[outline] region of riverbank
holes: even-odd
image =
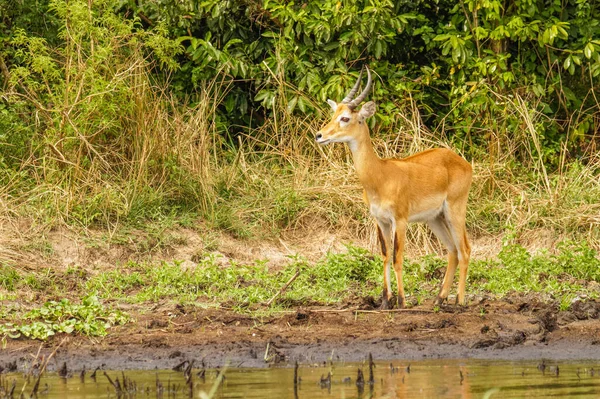
[[[370,352],[378,360],[406,359],[465,358],[523,360],[543,359],[562,360],[600,360],[600,322],[598,318],[600,303],[589,301],[577,303],[569,311],[558,311],[555,306],[541,302],[533,295],[489,301],[483,298],[472,298],[467,308],[445,306],[438,311],[432,311],[432,303],[426,303],[406,310],[386,312],[370,309],[339,309],[335,307],[312,307],[286,311],[269,317],[254,317],[220,309],[199,309],[195,307],[158,304],[146,314],[135,314],[135,322],[112,328],[105,338],[71,336],[64,341],[47,368],[54,371],[65,362],[70,370],[93,369],[169,369],[186,360],[212,367],[230,365],[238,367],[263,367],[292,364],[297,361],[303,364],[319,364],[329,361],[363,361]],[[39,352],[47,357],[65,336],[59,334],[43,343],[31,340],[9,340],[0,354],[0,366],[8,370],[12,364],[18,370],[27,370]]]

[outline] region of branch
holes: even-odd
[[[143,12],[139,11],[137,15],[141,20],[150,26],[154,26],[154,25],[153,21],[148,18]]]
[[[5,81],[2,88],[6,88],[10,80],[10,73],[2,55],[0,55],[0,70],[3,76]]]
[[[292,278],[266,303],[266,306],[270,306],[272,302],[288,288],[290,284],[292,284],[294,280],[298,277],[301,271],[302,270],[298,269]]]

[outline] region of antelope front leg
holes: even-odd
[[[396,221],[396,230],[394,235],[393,256],[394,271],[396,276],[397,286],[397,308],[405,308],[405,297],[403,285],[403,255],[407,224],[406,221]]]
[[[392,240],[392,229],[390,225],[385,223],[380,223],[378,220],[378,237],[380,242],[382,253],[384,257],[383,264],[383,269],[384,285],[383,289],[381,309],[389,309],[389,301],[391,298],[390,266],[393,257]]]

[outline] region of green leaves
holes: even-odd
[[[569,23],[556,20],[552,24],[547,27],[541,34],[538,39],[541,45],[546,45],[544,44],[554,45],[555,38],[559,38],[564,40],[568,39],[568,34],[566,29],[570,28],[569,27]]]
[[[103,336],[107,334],[107,329],[114,325],[120,325],[126,323],[130,317],[118,310],[107,310],[100,302],[97,296],[91,295],[83,298],[81,304],[75,304],[66,299],[47,302],[39,308],[34,309],[22,315],[20,323],[6,323],[0,326],[0,336],[5,335],[11,338],[17,338],[22,336],[33,339],[45,340],[58,332],[67,334],[76,333],[91,336]]]
[[[272,0],[246,7],[246,3],[234,1],[224,3],[214,0],[208,0],[195,7],[191,3],[163,0],[160,7],[150,2],[131,7],[168,26],[172,35],[187,45],[179,74],[186,93],[194,92],[200,83],[221,73],[231,78],[235,87],[224,102],[223,114],[232,124],[253,125],[246,115],[271,116],[275,107],[282,105],[288,113],[316,113],[313,101],[324,102],[328,97],[339,101],[352,85],[351,79],[338,79],[365,64],[370,65],[383,83],[375,88],[373,99],[381,103],[377,124],[385,126],[394,122],[397,107],[408,95],[421,109],[428,110],[423,116],[430,128],[442,124],[459,135],[468,118],[474,121],[498,120],[498,109],[483,99],[488,90],[477,93],[481,86],[469,83],[485,79],[492,92],[510,93],[528,87],[547,111],[563,110],[566,114],[584,112],[569,101],[559,72],[566,71],[566,75],[597,76],[600,72],[600,58],[597,49],[600,31],[598,11],[577,2],[520,2],[508,7],[500,0],[471,0],[436,4],[435,14],[427,2],[374,0],[322,2],[314,0],[295,2]],[[586,80],[573,92],[575,97],[586,98],[592,83]],[[474,93],[471,97],[482,99],[472,104],[465,102],[465,93]],[[427,68],[439,70],[437,77],[422,73]],[[548,120],[552,131],[565,130]],[[561,138],[557,135],[548,140],[558,146]],[[238,109],[247,110],[242,121]],[[563,115],[563,120],[577,120],[569,115]],[[562,87],[558,98],[555,87]]]
[[[438,42],[442,42],[442,55],[451,55],[453,63],[458,64],[465,64],[469,53],[467,49],[467,45],[468,41],[471,37],[470,35],[463,37],[458,35],[450,34],[443,34],[435,37],[434,41]]]
[[[588,42],[584,48],[584,51],[583,51],[586,58],[591,59],[592,57],[596,52],[596,48],[593,42]]]

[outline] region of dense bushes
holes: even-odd
[[[18,49],[27,34],[30,41],[42,38],[66,50],[70,45],[69,35],[113,35],[116,41],[122,34],[154,32],[153,39],[167,35],[181,44],[186,51],[177,59],[178,69],[171,79],[171,88],[182,96],[193,94],[207,80],[224,75],[233,82],[222,104],[222,112],[230,121],[247,126],[267,117],[283,83],[289,111],[315,112],[327,98],[340,98],[352,82],[361,64],[369,64],[380,76],[374,97],[380,104],[379,124],[392,125],[409,100],[417,103],[428,126],[433,129],[444,123],[444,133],[468,138],[472,144],[487,147],[490,141],[506,139],[496,136],[515,134],[523,128],[522,117],[505,113],[506,101],[522,101],[528,110],[542,114],[534,127],[540,138],[544,160],[555,163],[562,144],[575,153],[586,147],[586,137],[595,136],[598,126],[598,106],[593,91],[600,67],[600,10],[595,3],[581,0],[559,1],[539,0],[391,1],[387,0],[347,1],[262,2],[209,0],[202,2],[166,0],[150,2],[104,0],[91,2],[71,1],[36,2],[37,8],[9,0],[3,0],[0,7],[6,10],[3,27],[8,36],[2,43],[2,53],[8,67],[31,66],[31,60]],[[160,70],[175,65],[165,61],[177,50],[162,46],[151,55]],[[45,20],[45,30],[39,27],[40,20]],[[49,81],[49,89],[59,92]]]
[[[417,103],[428,126],[433,130],[443,124],[445,134],[468,139],[470,143],[484,148],[502,145],[524,128],[523,117],[506,111],[508,101],[522,104],[529,113],[540,113],[533,127],[540,140],[540,152],[546,162],[557,163],[561,146],[567,146],[574,156],[585,149],[598,130],[598,104],[593,92],[600,69],[600,8],[592,2],[577,0],[564,1],[540,0],[391,1],[387,0],[347,1],[260,2],[211,0],[199,3],[166,0],[159,2],[128,2],[120,11],[140,16],[146,29],[152,30],[157,25],[166,26],[171,36],[177,38],[187,48],[176,79],[177,89],[188,93],[201,81],[221,73],[227,74],[235,81],[224,102],[224,112],[231,118],[248,124],[257,111],[267,116],[283,82],[290,84],[285,89],[289,111],[313,112],[328,98],[339,99],[352,83],[361,64],[369,64],[380,76],[374,97],[380,104],[379,124],[392,126],[409,101]]]

